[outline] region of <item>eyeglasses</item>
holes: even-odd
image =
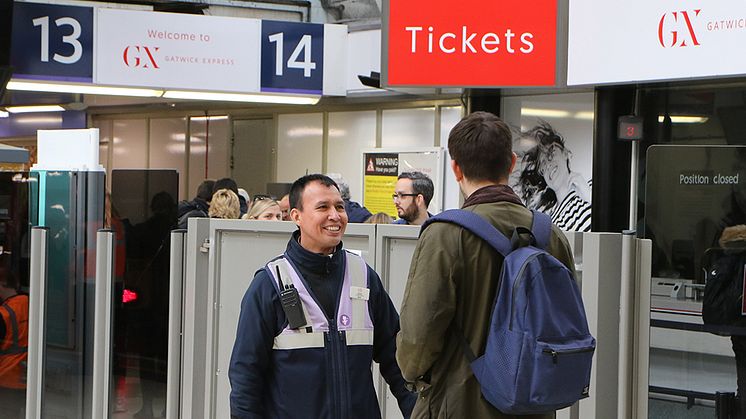
[[[419,195],[418,193],[396,193],[392,194],[392,199],[395,200],[400,200],[404,197],[410,196],[415,197]]]

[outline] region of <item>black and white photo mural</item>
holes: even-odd
[[[503,117],[513,127],[514,135],[513,149],[517,156],[516,165],[510,176],[510,185],[528,208],[544,212],[550,215],[553,222],[566,231],[591,231],[591,212],[593,109],[593,93],[509,97],[503,98]]]

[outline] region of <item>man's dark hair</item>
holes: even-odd
[[[425,201],[425,206],[428,206],[434,194],[434,186],[432,180],[425,174],[418,171],[412,172],[404,172],[399,175],[397,179],[410,179],[412,182],[413,193],[422,194]]]
[[[471,180],[484,180],[496,182],[508,177],[512,160],[512,135],[509,126],[497,116],[488,112],[474,112],[461,120],[450,132],[448,142],[448,147],[451,158],[456,162],[461,169],[464,176]]]
[[[210,202],[211,199],[214,192],[214,186],[216,182],[208,179],[203,181],[198,188],[196,197],[204,200],[205,201]]]
[[[306,175],[298,179],[292,184],[289,194],[289,209],[297,208],[298,210],[302,210],[302,194],[308,184],[312,182],[317,181],[328,187],[332,187],[333,186],[339,190],[338,185],[330,178],[322,174],[309,174],[311,175]]]
[[[216,192],[221,189],[228,189],[232,191],[238,196],[238,187],[236,181],[231,178],[223,178],[216,181],[213,186],[212,195]]]

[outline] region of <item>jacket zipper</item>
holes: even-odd
[[[342,387],[342,376],[341,376],[343,369],[341,365],[341,355],[339,345],[340,332],[337,328],[336,319],[329,319],[329,331],[327,334],[327,339],[330,346],[332,363],[331,367],[332,371],[332,397],[334,404],[332,411],[334,418],[344,418],[343,396],[342,392],[347,390]]]
[[[538,257],[542,253],[535,253],[527,258],[519,271],[517,275],[518,280],[514,283],[512,292],[511,301],[511,313],[509,325],[509,330],[513,331],[512,330],[513,320],[515,312],[515,304],[517,292],[521,284],[523,279],[522,275],[528,264],[534,259]],[[503,265],[504,268],[504,262]]]
[[[543,349],[543,353],[551,354],[554,364],[557,364],[559,355],[565,355],[576,354],[581,353],[592,352],[596,349],[592,347],[588,347],[586,348],[582,348],[562,350],[555,350],[551,348],[547,348]]]

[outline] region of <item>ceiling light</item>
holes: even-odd
[[[592,111],[580,111],[575,113],[574,117],[575,119],[588,120],[593,120],[594,118],[594,112]]]
[[[701,116],[673,115],[670,117],[672,123],[680,123],[684,124],[699,123],[705,123],[710,119],[707,117]],[[658,120],[659,123],[664,123],[665,115],[659,115]]]
[[[61,112],[65,110],[62,106],[58,105],[36,105],[32,106],[11,106],[5,107],[6,111],[14,114],[19,113],[26,113],[49,112]]]
[[[289,96],[258,94],[217,93],[211,92],[187,91],[167,90],[162,97],[173,99],[189,99],[196,100],[219,101],[251,102],[256,103],[291,104],[306,105],[315,105],[319,100],[321,96]]]
[[[9,113],[4,111],[0,111],[0,118],[5,118],[9,117]]]
[[[552,109],[526,108],[521,109],[521,116],[530,116],[550,118],[562,118],[569,117],[570,113],[567,111]]]
[[[120,87],[102,86],[87,84],[44,83],[11,80],[7,85],[7,90],[51,92],[102,95],[124,96],[145,97],[159,97],[163,94],[162,90]]]
[[[212,121],[221,120],[225,120],[229,119],[227,115],[219,115],[217,116],[194,116],[189,118],[193,121],[208,121],[206,120]]]

